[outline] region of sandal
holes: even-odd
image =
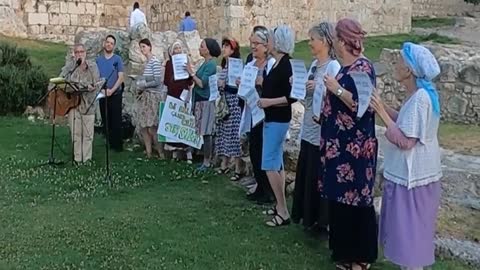
[[[227,166],[227,168],[221,169],[221,168],[216,171],[217,174],[227,174],[231,171],[230,170]]]
[[[265,215],[271,215],[269,216],[277,215],[277,213],[276,206],[273,206],[273,207],[264,211],[261,212]]]
[[[360,269],[362,270],[369,270],[371,266],[369,263],[355,263],[362,268]]]
[[[238,181],[242,178],[243,178],[244,175],[241,173],[239,173],[235,172],[234,176],[233,176],[229,179],[232,181]]]
[[[285,219],[282,217],[277,213],[278,214],[275,214],[271,220],[266,222],[266,225],[272,227],[276,227],[289,225],[291,222],[290,218]]]
[[[351,263],[345,263],[343,264],[337,264],[336,266],[336,270],[353,270],[353,264]]]

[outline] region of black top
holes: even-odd
[[[265,109],[265,116],[266,114],[265,122],[277,122],[286,123],[290,122],[292,116],[291,109],[291,104],[295,102],[295,99],[290,98],[291,86],[289,81],[292,74],[292,68],[289,60],[291,59],[289,55],[284,55],[276,65],[264,78],[263,83],[263,90],[261,94],[261,98],[273,98],[286,97],[289,105],[279,106],[272,106]]]

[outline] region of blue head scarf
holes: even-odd
[[[410,42],[403,43],[401,54],[407,66],[411,68],[412,72],[416,78],[416,83],[417,87],[425,89],[429,95],[434,113],[439,116],[440,114],[440,109],[439,96],[436,90],[435,86],[432,81],[434,78],[440,74],[440,68],[438,63],[434,56],[428,49],[424,47]]]

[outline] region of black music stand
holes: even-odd
[[[54,153],[54,149],[56,129],[56,115],[57,95],[57,91],[65,91],[67,85],[71,87],[73,89],[77,89],[76,86],[71,83],[67,81],[61,80],[63,81],[54,82],[50,82],[54,84],[54,87],[48,91],[47,92],[46,94],[37,101],[37,104],[41,103],[44,99],[48,97],[51,92],[54,92],[54,102],[53,109],[52,124],[51,139],[51,143],[49,157],[48,161],[37,166],[40,167],[47,165],[52,165],[56,166],[58,165],[62,165],[66,162],[62,161],[56,161],[55,158]],[[64,89],[59,88],[60,84],[64,84]]]

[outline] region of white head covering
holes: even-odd
[[[174,55],[173,54],[174,49],[177,45],[181,47],[183,53],[184,49],[184,46],[182,42],[178,40],[174,42],[170,47],[168,51],[170,56]]]
[[[293,31],[289,26],[285,25],[281,25],[273,29],[272,33],[274,45],[274,50],[275,50],[282,53],[291,54],[294,52],[295,42],[295,35]]]

